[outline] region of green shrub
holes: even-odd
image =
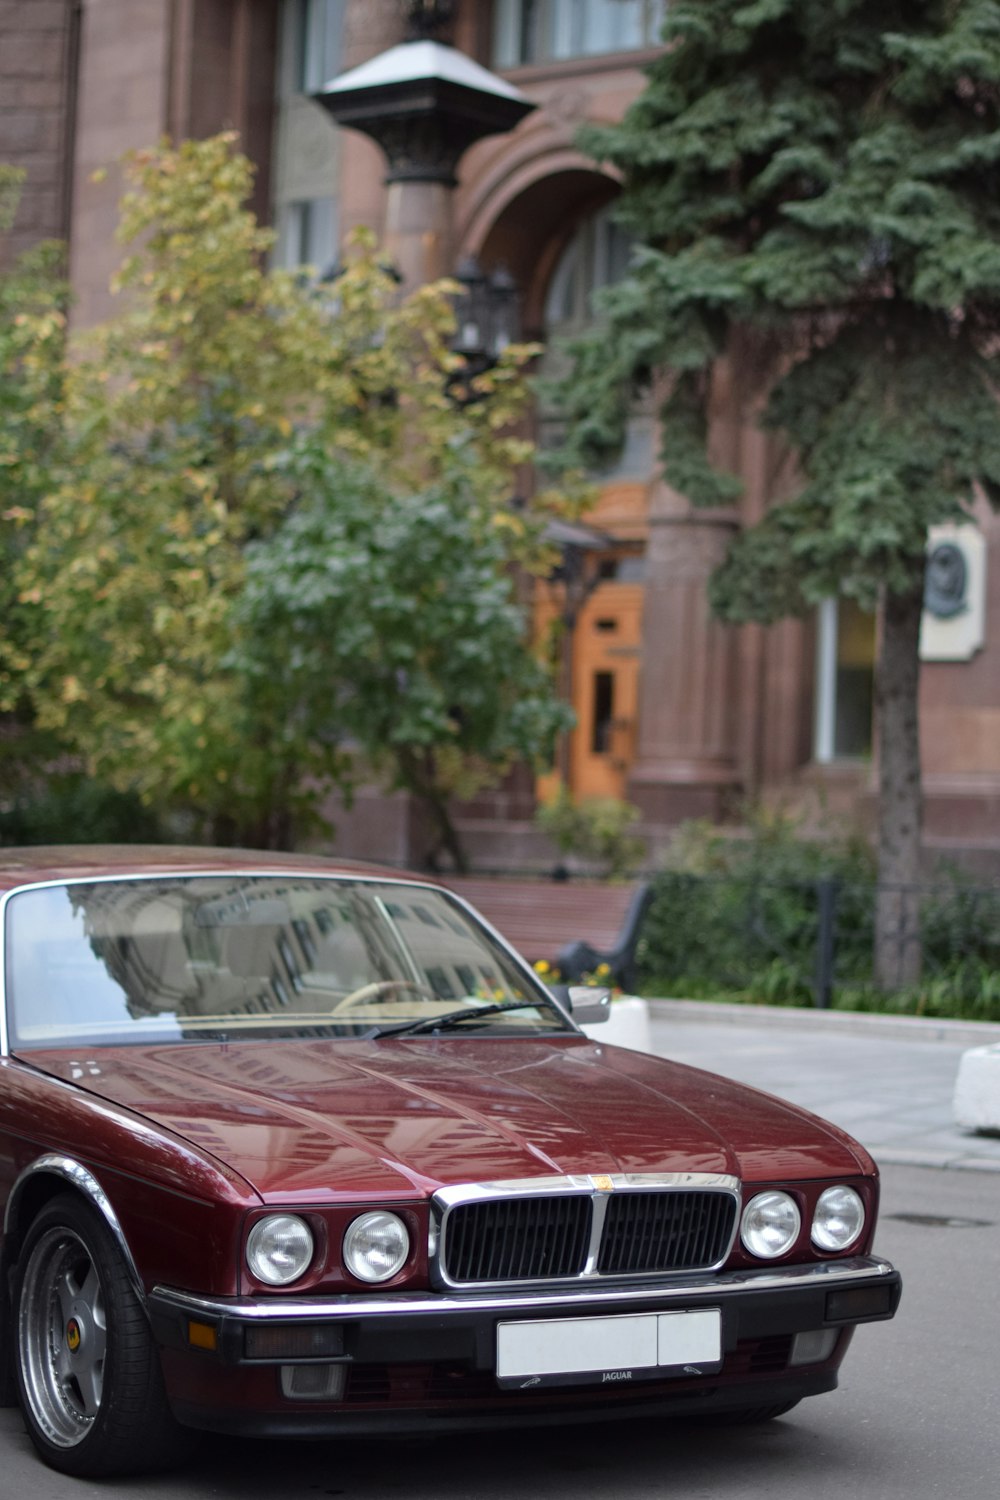
[[[1000,972],[971,960],[960,962],[951,968],[928,977],[920,985],[888,994],[870,985],[838,987],[834,1001],[835,1008],[847,1011],[870,1012],[942,1019],[1000,1022]]]
[[[634,831],[640,817],[639,809],[615,798],[586,798],[577,802],[563,786],[555,798],[538,809],[535,819],[542,831],[548,835],[562,854],[576,856],[610,878],[627,878],[641,866],[646,850],[645,842]]]
[[[964,872],[948,868],[945,879],[927,894],[922,907],[921,924],[925,969],[932,970],[954,966],[958,975],[968,960],[974,961],[966,976],[966,985],[970,991],[978,985],[982,965],[989,970],[1000,970],[1000,888],[975,886]]]
[[[21,792],[12,802],[0,808],[0,845],[119,843],[151,843],[165,841],[164,829],[157,815],[143,804],[136,794],[117,791],[76,772],[53,776],[43,788]]]
[[[924,976],[920,985],[888,996],[874,987],[872,975],[875,887],[871,855],[862,841],[849,836],[805,841],[792,819],[752,814],[738,836],[699,822],[683,826],[672,846],[670,867],[656,877],[654,898],[639,944],[640,988],[645,992],[774,1004],[810,1004],[816,984],[820,881],[835,881],[836,903],[833,1004],[838,1008],[979,1020],[1000,1020],[1000,888],[975,886],[967,876],[951,868],[922,894],[921,919]]]
[[[701,821],[681,825],[671,846],[669,867],[655,878],[653,903],[644,924],[639,954],[641,984],[648,992],[668,986],[675,994],[682,977],[689,987],[684,993],[708,993],[713,987],[767,1003],[810,1003],[815,976],[818,923],[818,881],[827,877],[845,885],[871,880],[871,855],[863,841],[849,835],[809,841],[801,837],[797,822],[786,815],[751,809],[744,828],[735,834]]]

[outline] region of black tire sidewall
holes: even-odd
[[[18,1259],[11,1301],[10,1330],[17,1390],[28,1434],[43,1460],[56,1470],[81,1477],[103,1477],[150,1468],[169,1420],[158,1358],[144,1310],[131,1283],[122,1255],[100,1214],[76,1194],[59,1194],[40,1211],[29,1228]],[[106,1314],[106,1346],[103,1390],[99,1409],[89,1432],[71,1447],[55,1443],[39,1427],[26,1391],[21,1365],[21,1308],[25,1278],[37,1245],[49,1230],[62,1227],[71,1231],[84,1243],[100,1279]]]

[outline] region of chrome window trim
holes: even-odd
[[[7,1203],[4,1218],[4,1238],[9,1237],[20,1199],[28,1182],[38,1175],[56,1176],[66,1181],[85,1197],[102,1217],[121,1254],[134,1291],[142,1304],[146,1305],[146,1292],[119,1220],[105,1192],[92,1172],[81,1163],[72,1158],[53,1153],[39,1157],[20,1172],[13,1185]]]
[[[606,1275],[598,1271],[597,1265],[609,1200],[622,1193],[646,1191],[681,1192],[708,1191],[731,1197],[734,1203],[733,1228],[723,1253],[709,1266],[704,1268],[704,1273],[716,1272],[726,1263],[740,1230],[741,1182],[733,1175],[689,1172],[629,1174],[617,1173],[566,1175],[466,1184],[441,1189],[432,1196],[429,1260],[433,1283],[454,1290],[566,1285],[647,1282],[669,1275],[685,1275],[684,1271],[672,1273],[659,1271]],[[445,1273],[448,1218],[454,1208],[470,1204],[563,1194],[588,1197],[592,1200],[590,1235],[583,1271],[576,1276],[458,1283]]]
[[[18,887],[4,892],[0,900],[0,1059],[9,1057],[9,1051],[7,1011],[7,968],[8,964],[7,945],[7,908],[10,898],[23,887]]]
[[[696,1297],[723,1298],[749,1292],[774,1293],[837,1288],[864,1280],[893,1278],[895,1266],[880,1257],[860,1256],[841,1261],[763,1269],[751,1268],[642,1288],[601,1286],[554,1291],[460,1296],[419,1292],[387,1292],[375,1297],[335,1294],[323,1299],[272,1297],[266,1301],[204,1297],[156,1284],[149,1297],[193,1316],[241,1319],[248,1322],[299,1321],[425,1315],[432,1317],[477,1313],[519,1316],[526,1312],[566,1310],[584,1313],[597,1306],[603,1309],[624,1308],[653,1301],[671,1305]]]
[[[483,915],[464,898],[446,887],[429,881],[364,873],[339,873],[291,867],[253,870],[242,868],[216,868],[192,869],[180,868],[90,876],[76,876],[27,882],[13,886],[0,895],[0,1060],[11,1056],[7,1001],[7,907],[14,897],[29,892],[82,885],[119,884],[168,880],[215,879],[284,879],[303,877],[336,883],[395,886],[404,889],[421,889],[435,893],[459,907],[512,958],[517,968],[530,980],[531,988],[540,992],[539,1009],[546,1003],[567,1023],[556,1035],[584,1035],[569,1011],[541,981],[531,966]],[[540,1031],[525,1038],[541,1038],[554,1033]]]

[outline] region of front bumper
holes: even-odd
[[[157,1286],[147,1300],[154,1333],[163,1350],[168,1387],[177,1417],[196,1426],[279,1435],[392,1429],[405,1430],[420,1413],[454,1425],[489,1426],[501,1421],[568,1420],[576,1410],[589,1420],[598,1401],[603,1415],[628,1404],[631,1413],[644,1401],[663,1412],[672,1400],[703,1410],[776,1404],[835,1387],[839,1364],[855,1325],[892,1318],[901,1294],[901,1276],[889,1262],[870,1255],[843,1261],[729,1272],[667,1280],[644,1286],[464,1293],[396,1292],[311,1298],[215,1299]],[[495,1379],[498,1325],[503,1322],[707,1310],[720,1309],[723,1361],[712,1373],[641,1379],[632,1390],[612,1390],[589,1379],[531,1393],[503,1391]],[[281,1396],[278,1371],[306,1364],[343,1365],[356,1396],[319,1406]],[[772,1351],[793,1347],[794,1335],[838,1330],[832,1351],[817,1364],[780,1362]],[[365,1380],[373,1369],[454,1373],[452,1401],[445,1379],[389,1383],[379,1400],[365,1398]],[[770,1362],[757,1363],[740,1353],[765,1344],[773,1353]]]

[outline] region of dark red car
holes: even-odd
[[[878,1172],[868,1154],[841,1131],[788,1104],[704,1072],[589,1040],[528,967],[457,897],[417,878],[310,858],[134,848],[0,851],[5,989],[0,1014],[0,1193],[3,1198],[1,1368],[42,1458],[67,1473],[94,1476],[152,1466],[173,1448],[177,1423],[229,1433],[305,1436],[582,1420],[642,1412],[761,1421],[833,1386],[856,1324],[892,1317],[901,1291],[898,1272],[871,1252],[878,1202]],[[607,998],[584,990],[588,1021]]]

